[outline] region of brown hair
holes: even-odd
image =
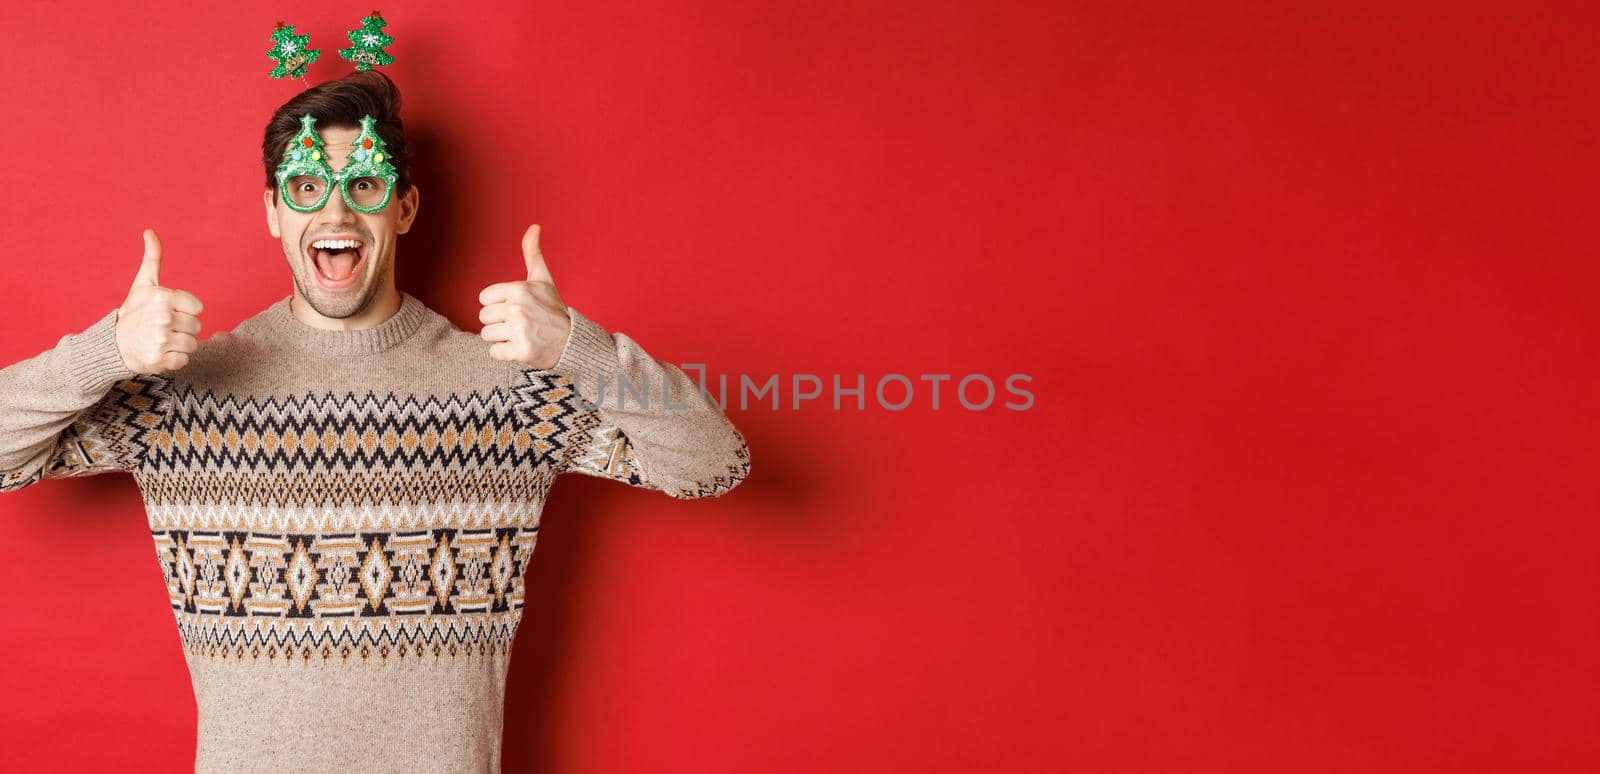
[[[266,185],[277,200],[277,184],[275,173],[287,145],[300,130],[302,116],[309,113],[315,117],[317,129],[332,128],[359,129],[361,116],[370,115],[375,119],[375,129],[386,145],[390,162],[397,172],[396,197],[404,195],[411,186],[408,170],[410,158],[400,117],[401,96],[397,86],[387,75],[375,70],[353,72],[338,79],[319,84],[300,93],[277,109],[267,124],[263,144]]]

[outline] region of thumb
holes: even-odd
[[[522,244],[529,281],[542,281],[554,284],[552,276],[544,260],[539,246],[540,228],[539,224],[534,224],[528,229],[523,238]]]
[[[154,230],[146,228],[143,232],[144,246],[144,253],[142,261],[134,281],[135,286],[143,284],[154,286],[159,286],[158,277],[162,254],[162,245]]]

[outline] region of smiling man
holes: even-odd
[[[148,230],[143,261],[122,304],[33,358],[0,369],[0,492],[48,479],[129,471],[141,492],[198,704],[197,771],[498,771],[504,682],[542,508],[556,476],[569,471],[607,478],[681,498],[719,496],[748,476],[750,454],[742,433],[678,367],[652,358],[626,334],[610,333],[563,301],[540,252],[536,225],[521,240],[526,278],[492,284],[479,293],[481,332],[465,332],[394,285],[398,243],[419,214],[420,193],[409,178],[397,89],[379,72],[358,72],[296,95],[273,115],[264,136],[266,222],[289,264],[294,291],[224,333],[199,341],[201,304],[194,294],[160,285],[161,242]]]
[[[372,89],[311,89],[278,110],[269,123],[263,143],[267,178],[263,194],[269,232],[280,239],[293,276],[296,293],[290,309],[301,321],[321,328],[350,329],[369,327],[393,315],[402,301],[395,287],[393,265],[397,236],[408,232],[418,212],[419,193],[407,174],[407,148],[398,116],[398,93],[381,74],[345,78],[373,83]],[[358,146],[363,153],[382,149],[395,179],[392,183],[378,174],[345,177]],[[322,161],[335,173],[330,179],[314,174]],[[304,168],[286,169],[285,161],[306,161]],[[372,118],[375,113],[389,118],[383,124]],[[353,114],[357,123],[345,126]],[[566,330],[564,319],[556,327]]]

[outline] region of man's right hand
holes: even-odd
[[[202,310],[202,304],[193,294],[180,290],[161,287],[158,280],[162,251],[161,243],[153,230],[144,229],[145,251],[141,265],[125,300],[118,311],[115,332],[117,345],[125,365],[135,373],[148,374],[180,369],[188,364],[190,354],[199,349],[197,335],[202,327],[197,316]]]

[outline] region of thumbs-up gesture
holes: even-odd
[[[197,316],[202,310],[202,303],[193,295],[185,291],[160,286],[158,277],[162,255],[161,243],[153,230],[145,229],[143,233],[145,249],[142,263],[116,318],[115,337],[124,364],[135,373],[147,374],[180,369],[188,364],[190,354],[198,349],[197,335],[202,327]]]
[[[534,223],[525,233],[522,244],[528,280],[496,283],[480,291],[479,300],[483,306],[479,320],[485,324],[480,336],[491,343],[489,354],[499,360],[520,362],[539,368],[550,368],[560,359],[571,325],[570,316],[557,290],[539,247],[540,226]]]

